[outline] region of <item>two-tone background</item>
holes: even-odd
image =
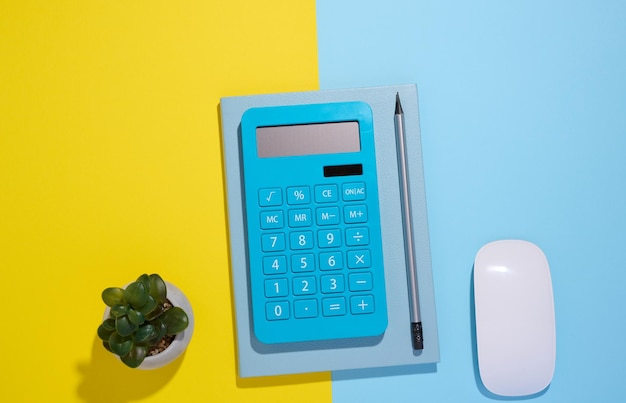
[[[618,1],[281,1],[45,1],[27,0],[0,4],[0,280],[2,296],[0,393],[5,401],[107,401],[408,402],[490,401],[477,378],[471,313],[470,282],[474,255],[483,244],[496,239],[521,237],[543,248],[551,265],[557,321],[557,364],[550,389],[533,400],[555,402],[622,401],[626,392],[625,314],[626,264],[626,4]],[[435,372],[414,367],[368,373],[312,374],[241,380],[236,375],[231,292],[228,261],[218,103],[222,96],[394,84],[416,82],[420,93],[422,140],[441,355]],[[123,285],[143,272],[158,272],[188,293],[196,316],[195,336],[183,359],[162,370],[147,372],[128,370],[102,349],[95,333],[103,308],[99,293],[106,287]]]

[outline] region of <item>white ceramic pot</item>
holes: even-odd
[[[167,299],[171,302],[173,306],[182,308],[188,316],[189,321],[188,326],[184,331],[178,334],[168,348],[162,352],[156,355],[146,357],[142,363],[137,369],[142,369],[146,370],[153,369],[157,369],[165,366],[170,363],[183,354],[190,342],[194,328],[194,317],[192,308],[190,303],[186,296],[174,285],[165,281],[167,292]],[[107,307],[104,314],[104,319],[109,317],[110,307]]]

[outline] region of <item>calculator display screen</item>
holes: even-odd
[[[257,153],[259,158],[265,158],[289,156],[297,156],[357,152],[361,150],[358,122],[354,121],[340,122],[264,127],[257,127],[256,132]]]

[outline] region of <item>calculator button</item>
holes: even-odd
[[[354,296],[350,298],[350,309],[352,314],[368,314],[374,312],[374,301],[373,296],[369,295],[363,296]]]
[[[336,225],[340,223],[339,208],[337,207],[324,207],[316,209],[316,221],[317,225]]]
[[[347,253],[348,263],[347,261],[348,268],[352,269],[365,268],[370,267],[371,263],[370,254],[369,250],[364,249],[362,250],[352,250]]]
[[[365,245],[369,244],[369,233],[368,228],[364,227],[358,228],[350,228],[346,230],[346,244],[349,246]]]
[[[294,301],[294,316],[299,319],[306,318],[312,318],[318,316],[318,311],[317,300],[313,299],[306,299],[304,300],[298,300]]]
[[[333,229],[331,230],[322,230],[318,231],[318,246],[321,248],[328,248],[341,246],[341,231],[338,229]]]
[[[270,302],[266,303],[266,316],[267,320],[284,320],[289,319],[290,315],[289,314],[289,303],[286,301],[282,301],[280,302]]]
[[[261,207],[274,206],[278,206],[282,204],[282,192],[280,188],[265,188],[259,190],[259,204]]]
[[[287,203],[291,205],[302,204],[306,204],[310,203],[310,191],[308,186],[300,186],[296,187],[287,187]]]
[[[289,226],[292,227],[306,227],[312,225],[311,209],[298,209],[296,210],[289,210],[288,214]]]
[[[298,296],[301,295],[309,295],[317,293],[316,282],[316,278],[312,276],[308,277],[297,277],[293,279],[293,294]]]
[[[268,298],[279,297],[283,297],[288,295],[288,284],[287,279],[283,278],[277,279],[265,280],[265,296]]]
[[[337,251],[338,252],[320,253],[319,257],[320,259],[319,265],[320,269],[321,270],[325,271],[330,270],[337,270],[343,268],[343,257],[341,252]]]
[[[367,209],[366,205],[350,205],[344,207],[344,222],[348,224],[356,223],[360,223],[367,222]]]
[[[302,232],[290,232],[290,247],[292,250],[311,249],[313,248],[313,233],[310,231],[306,231]]]
[[[324,298],[322,301],[322,312],[324,316],[340,316],[346,314],[346,305],[345,298],[341,297],[335,297],[331,298]]]
[[[262,251],[265,252],[281,251],[285,250],[285,234],[281,233],[274,233],[270,234],[262,234]]]
[[[353,183],[347,183],[343,184],[342,189],[342,197],[344,201],[360,201],[366,199],[366,190],[364,182],[357,182]]]
[[[285,256],[269,256],[263,258],[263,271],[265,275],[283,274],[287,272],[287,261]]]
[[[329,185],[319,185],[315,186],[315,201],[318,203],[330,203],[338,201],[337,189],[337,185],[331,184]]]
[[[292,272],[296,273],[299,272],[310,272],[315,270],[315,256],[312,254],[296,254],[291,256],[291,264]]]
[[[321,277],[321,289],[322,293],[339,293],[344,291],[344,276],[341,274],[337,274],[335,275],[325,275]]]
[[[349,290],[353,292],[365,291],[369,291],[373,289],[372,276],[370,272],[361,272],[357,273],[351,273],[349,276]]]
[[[283,211],[265,211],[261,213],[261,229],[278,229],[283,228],[284,224]]]

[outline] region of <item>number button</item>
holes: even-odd
[[[287,261],[285,256],[274,256],[270,257],[263,257],[263,270],[264,274],[268,275],[279,274],[283,274],[287,272]]]
[[[318,312],[317,301],[314,299],[307,299],[305,300],[298,300],[294,301],[294,316],[299,319],[304,318],[312,318],[318,316]]]
[[[289,319],[290,315],[289,314],[289,304],[286,300],[281,302],[272,302],[266,303],[266,319],[271,321],[274,320],[284,320]]]
[[[309,187],[305,186],[300,186],[296,187],[287,187],[287,203],[291,205],[306,204],[310,203],[310,192]]]
[[[365,250],[352,250],[347,253],[348,264],[348,268],[352,269],[365,268],[370,267],[371,263],[369,250],[363,249]]]
[[[315,186],[315,201],[318,203],[330,203],[338,201],[337,190],[337,186],[333,184],[329,185],[319,185]]]
[[[322,293],[339,293],[344,291],[344,276],[340,274],[336,275],[325,275],[321,277],[321,289]]]
[[[315,270],[315,258],[313,254],[295,254],[297,255],[292,255],[291,260],[291,264],[292,272],[310,272]]]
[[[288,284],[287,279],[282,278],[278,279],[265,280],[265,296],[268,298],[279,297],[283,297],[288,295]]]
[[[282,204],[282,193],[280,188],[265,188],[259,190],[259,204],[261,207],[274,206],[278,206]]]
[[[301,295],[309,295],[317,293],[316,286],[316,277],[297,277],[293,279],[293,294],[298,296]]]
[[[292,250],[311,249],[313,246],[313,235],[311,231],[306,231],[304,232],[294,232],[290,233],[290,247]]]
[[[341,252],[327,252],[325,253],[320,253],[320,260],[319,264],[320,270],[337,270],[343,268],[343,260]]]
[[[264,252],[281,251],[285,250],[285,235],[282,233],[275,233],[271,234],[262,234],[262,251]]]
[[[338,229],[333,229],[331,230],[322,230],[318,231],[318,244],[320,248],[328,248],[341,246],[341,231]]]

